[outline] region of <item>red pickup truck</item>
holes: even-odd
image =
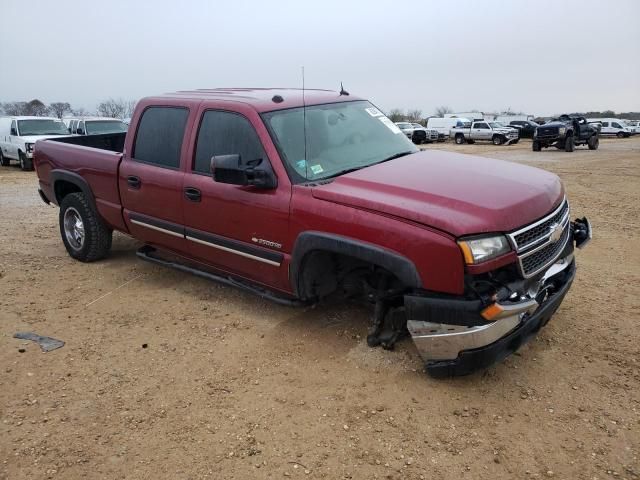
[[[247,289],[285,304],[310,303],[329,297],[361,298],[375,305],[367,342],[389,348],[401,337],[410,334],[432,376],[464,375],[508,356],[546,324],[569,289],[575,274],[574,247],[588,243],[592,229],[585,218],[572,221],[560,178],[546,171],[508,162],[446,152],[418,150],[382,112],[367,101],[342,92],[286,89],[220,89],[189,91],[142,99],[137,106],[128,133],[43,140],[35,144],[35,161],[42,200],[60,205],[59,223],[62,240],[71,257],[88,263],[108,255],[113,230],[131,235],[146,244],[137,252],[141,258]]]

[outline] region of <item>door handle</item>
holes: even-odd
[[[189,200],[195,202],[200,202],[201,200],[201,192],[199,189],[192,187],[186,187],[184,190],[185,197]]]
[[[136,176],[131,175],[127,177],[127,182],[130,187],[135,189],[139,189],[141,185],[141,183],[140,178]]]

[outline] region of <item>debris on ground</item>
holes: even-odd
[[[34,342],[38,343],[43,352],[48,352],[60,348],[65,345],[64,341],[59,340],[49,337],[43,336],[30,332],[19,332],[14,334],[14,338],[34,341]]]

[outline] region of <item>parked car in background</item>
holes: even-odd
[[[514,120],[509,123],[509,126],[516,128],[518,130],[520,138],[532,138],[535,132],[535,129],[540,125],[535,122],[531,120]]]
[[[106,117],[81,117],[79,118],[70,119],[69,124],[69,133],[76,135],[91,135],[117,133],[127,132],[128,126],[122,120]]]
[[[432,143],[439,141],[439,135],[437,130],[433,129],[429,129],[419,124],[413,124],[414,128],[411,138],[414,144]]]
[[[579,145],[587,145],[590,150],[596,150],[599,145],[599,132],[597,127],[587,122],[583,116],[566,115],[561,116],[537,128],[533,138],[532,147],[533,151],[539,151],[543,148],[554,146],[559,149],[563,149],[568,152],[573,152],[575,147]]]
[[[409,122],[395,122],[396,125],[402,132],[407,138],[411,139],[415,128],[414,124],[413,124]]]
[[[602,127],[600,133],[603,135],[611,136],[615,136],[619,138],[626,138],[634,134],[634,131],[629,127],[628,127],[624,121],[616,118],[591,118],[586,121],[590,122],[588,123],[597,122],[601,123]]]
[[[503,123],[506,125],[510,125],[514,122],[524,122],[531,121],[535,118],[531,115],[499,115],[494,118],[494,120]]]
[[[470,127],[471,122],[468,118],[448,117],[443,118],[441,117],[432,117],[427,120],[427,124],[426,128],[436,130],[439,135],[439,141],[443,141],[450,136],[451,129],[455,127]]]
[[[68,135],[68,131],[64,123],[56,117],[49,117],[12,116],[12,117],[0,117],[0,164],[4,166],[8,166],[11,160],[18,161],[22,170],[33,170],[33,165],[32,161],[34,144],[38,140],[59,136]]]
[[[408,331],[432,376],[464,375],[507,357],[546,325],[570,288],[576,272],[574,247],[584,247],[592,234],[586,218],[572,220],[563,185],[554,173],[511,162],[416,148],[387,117],[366,100],[327,91],[272,89],[227,89],[185,92],[140,100],[127,133],[38,141],[35,152],[41,199],[60,206],[58,221],[62,243],[72,258],[88,263],[109,255],[113,230],[133,236],[144,244],[138,251],[139,258],[235,286],[288,305],[313,304],[327,298],[361,299],[375,306],[367,344],[389,348]],[[106,150],[91,142],[111,137],[115,142]]]
[[[472,121],[476,121],[485,120],[483,112],[466,112],[454,113],[444,114],[444,118],[464,118],[468,119]]]
[[[626,125],[631,129],[633,134],[639,134],[640,132],[640,121],[634,120],[625,120]]]
[[[491,141],[494,145],[513,144],[518,143],[519,137],[516,128],[507,127],[499,122],[477,121],[473,121],[469,127],[455,127],[450,130],[450,136],[457,144],[470,143],[477,141]]]

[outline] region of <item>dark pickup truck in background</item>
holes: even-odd
[[[127,133],[37,141],[34,151],[41,198],[60,206],[59,220],[61,237],[70,256],[81,261],[95,261],[108,255],[114,230],[141,239],[140,258],[244,288],[287,305],[316,302],[328,297],[360,298],[376,306],[367,342],[389,348],[400,338],[410,333],[432,376],[464,375],[501,359],[517,349],[547,323],[567,293],[575,275],[574,245],[586,245],[592,233],[587,219],[571,221],[568,201],[559,178],[551,173],[519,164],[439,151],[419,151],[393,123],[368,101],[330,91],[306,90],[304,100],[300,90],[222,89],[182,92],[143,99],[138,104]]]
[[[533,138],[532,147],[532,151],[539,151],[543,148],[554,146],[559,149],[563,149],[567,152],[573,152],[575,147],[581,145],[587,145],[590,150],[596,150],[599,146],[599,130],[595,125],[589,124],[585,118],[580,116],[566,115],[562,115],[536,128]]]

